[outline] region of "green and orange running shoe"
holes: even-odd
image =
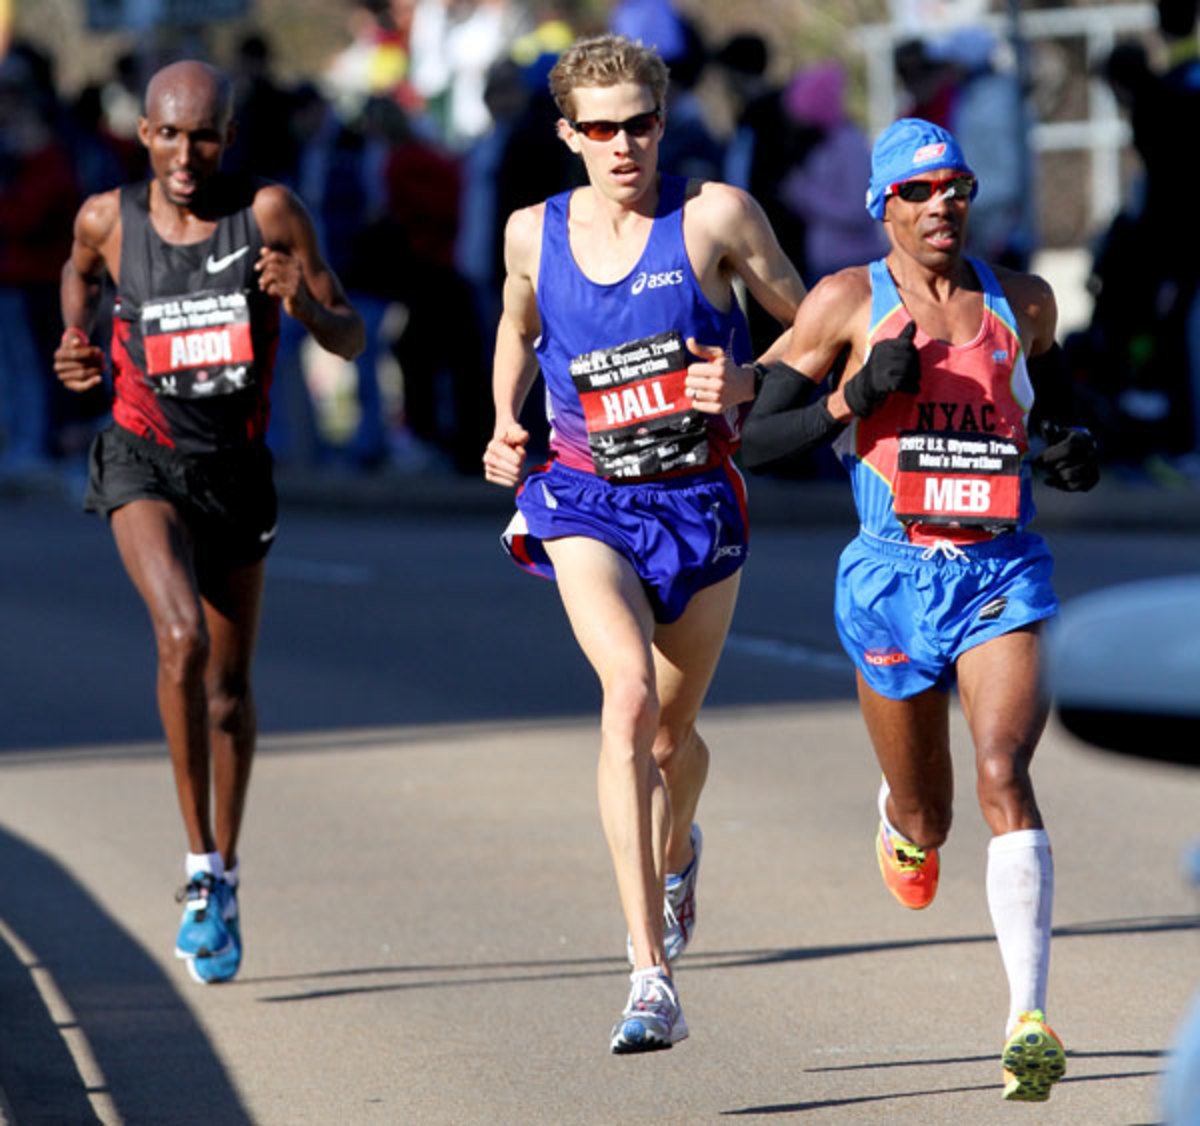
[[[913,910],[923,909],[931,903],[936,893],[939,875],[939,859],[937,848],[921,848],[891,833],[881,819],[876,841],[877,860],[886,887],[901,904]]]
[[[1053,1084],[1062,1078],[1066,1069],[1064,1047],[1059,1038],[1048,1026],[1040,1009],[1021,1014],[1018,1023],[1005,1044],[1002,1055],[1005,1100],[1040,1102],[1048,1100]]]

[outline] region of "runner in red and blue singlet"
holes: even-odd
[[[1042,539],[1025,528],[1033,516],[1031,437],[1044,444],[1036,460],[1050,485],[1069,490],[1091,488],[1098,476],[1095,445],[1085,432],[1068,428],[1053,292],[1043,280],[964,257],[963,242],[976,180],[954,136],[921,119],[902,119],[883,132],[873,150],[867,210],[884,224],[892,248],[886,258],[823,278],[799,309],[784,358],[769,370],[745,428],[746,463],[758,467],[833,439],[853,482],[861,529],[839,561],[835,606],[838,631],[857,671],[859,701],[885,779],[878,795],[877,859],[886,887],[907,908],[927,908],[937,891],[941,848],[950,828],[953,785],[949,740],[949,689],[957,684],[975,746],[978,799],[993,836],[988,852],[987,895],[1011,991],[1002,1057],[1005,1099],[1043,1101],[1065,1069],[1063,1047],[1044,1019],[1054,870],[1029,766],[1049,710],[1040,683],[1040,623],[1056,612],[1051,559]],[[817,399],[817,386],[832,370],[834,387]]]

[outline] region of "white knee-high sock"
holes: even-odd
[[[1010,989],[1010,1007],[1005,1035],[1012,1031],[1021,1013],[1037,1009],[1045,1011],[1049,961],[1053,884],[1053,860],[1048,836],[1044,830],[1021,830],[994,837],[989,844],[986,883],[988,903]]]

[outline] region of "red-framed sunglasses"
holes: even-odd
[[[928,201],[935,193],[939,195],[947,191],[952,199],[968,199],[975,188],[976,182],[974,176],[959,173],[939,180],[914,179],[891,184],[886,194],[894,194],[906,202],[921,203]]]
[[[571,128],[590,140],[598,142],[610,141],[623,131],[630,137],[644,137],[649,135],[657,126],[661,117],[661,109],[657,108],[637,114],[622,121],[600,120],[570,122]]]

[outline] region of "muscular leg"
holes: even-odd
[[[958,663],[961,697],[976,747],[977,789],[981,810],[993,834],[987,855],[987,898],[1011,992],[1005,1035],[1011,1033],[1023,1013],[1045,1009],[1053,893],[1053,860],[1030,779],[1030,762],[1045,724],[1048,706],[1040,687],[1040,643],[1036,628],[1005,634],[964,653]]]
[[[964,653],[957,663],[961,702],[975,743],[978,799],[984,817],[994,835],[1043,827],[1028,769],[1046,722],[1049,707],[1040,685],[1040,638],[1035,628],[1002,635]]]
[[[190,537],[173,506],[164,501],[141,499],[121,507],[113,514],[111,526],[123,564],[149,611],[157,645],[157,701],[172,762],[177,795],[190,851],[198,854],[216,851],[210,819],[208,726],[204,678],[210,643],[192,562]]]
[[[691,600],[683,615],[675,622],[655,629],[653,654],[660,707],[660,719],[653,750],[667,790],[672,815],[666,850],[666,871],[682,872],[691,859],[690,829],[708,770],[709,750],[694,726],[716,668],[734,612],[740,581],[740,571],[721,582],[700,590]]]
[[[251,668],[258,634],[265,565],[263,561],[203,579],[204,612],[211,643],[205,678],[215,800],[215,839],[227,871],[237,864],[237,844],[251,772],[257,730],[255,705],[251,684]]]
[[[546,541],[545,547],[555,567],[559,591],[578,643],[598,675],[603,694],[598,785],[600,813],[616,874],[620,898],[634,948],[635,970],[659,965],[668,970],[663,945],[664,850],[670,819],[667,792],[651,751],[660,716],[650,639],[654,625],[650,604],[630,563],[607,545],[581,536]]]
[[[952,817],[953,777],[949,739],[949,694],[933,688],[903,701],[888,698],[872,690],[858,673],[859,703],[880,765],[891,792],[887,804],[887,818],[891,825],[911,842],[924,848],[940,847],[948,835]]]

